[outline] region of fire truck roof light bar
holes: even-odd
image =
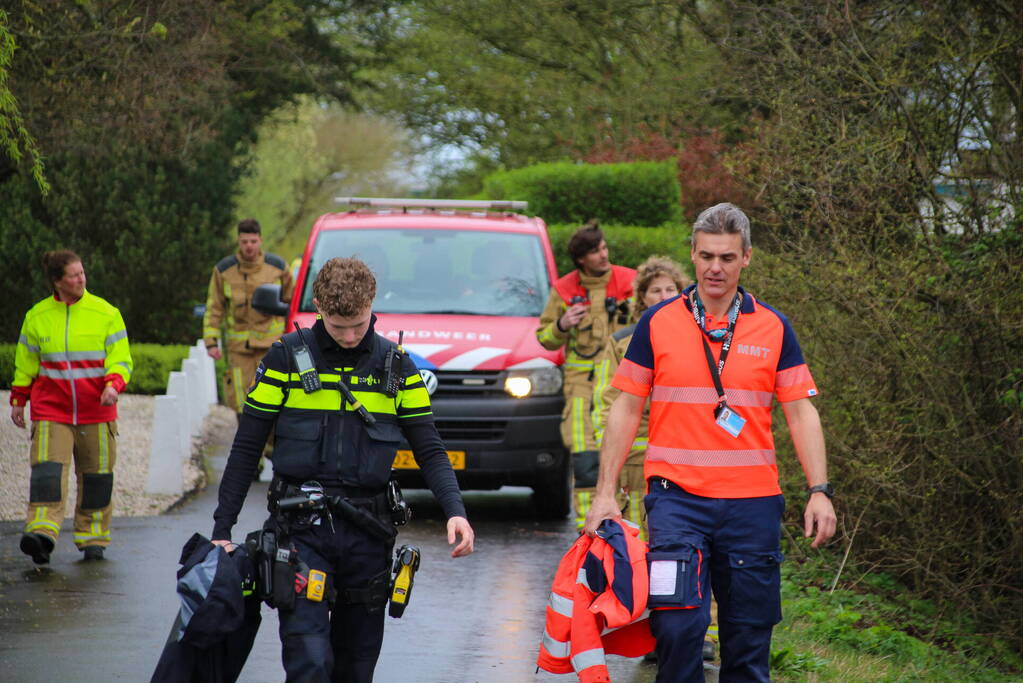
[[[334,202],[355,207],[408,208],[461,209],[478,209],[498,211],[525,211],[528,207],[528,201],[496,200],[464,200],[442,199],[394,198],[341,197],[336,197]]]

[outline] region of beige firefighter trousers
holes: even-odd
[[[33,421],[30,460],[31,469],[30,494],[26,517],[25,532],[43,534],[56,541],[64,517],[68,486],[68,477],[73,459],[77,482],[77,497],[74,520],[74,541],[79,550],[87,545],[108,546],[110,542],[110,525],[112,513],[113,470],[116,460],[116,422],[76,425],[47,421]]]

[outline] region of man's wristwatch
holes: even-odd
[[[830,482],[827,482],[813,486],[808,489],[810,495],[820,492],[825,494],[831,500],[834,496],[834,488]]]

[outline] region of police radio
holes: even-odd
[[[291,347],[292,357],[301,381],[302,387],[305,393],[309,394],[322,389],[322,384],[319,375],[316,370],[311,353],[305,342],[303,331],[296,320],[294,325],[301,341],[300,345]]]
[[[402,378],[402,356],[404,355],[403,342],[403,331],[399,331],[399,335],[397,347],[390,352],[389,361],[387,365],[384,388],[386,395],[392,398],[396,397],[401,387]]]

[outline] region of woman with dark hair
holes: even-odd
[[[72,251],[60,250],[45,253],[42,266],[54,293],[31,308],[25,318],[16,348],[15,373],[11,395],[11,418],[16,427],[25,428],[25,405],[31,403],[30,490],[26,524],[19,548],[37,564],[48,564],[63,522],[70,467],[73,459],[78,489],[74,521],[74,541],[86,560],[101,560],[110,541],[111,502],[116,448],[117,397],[129,381],[133,365],[123,319],[117,308],[86,290],[86,278],[81,259]]]

